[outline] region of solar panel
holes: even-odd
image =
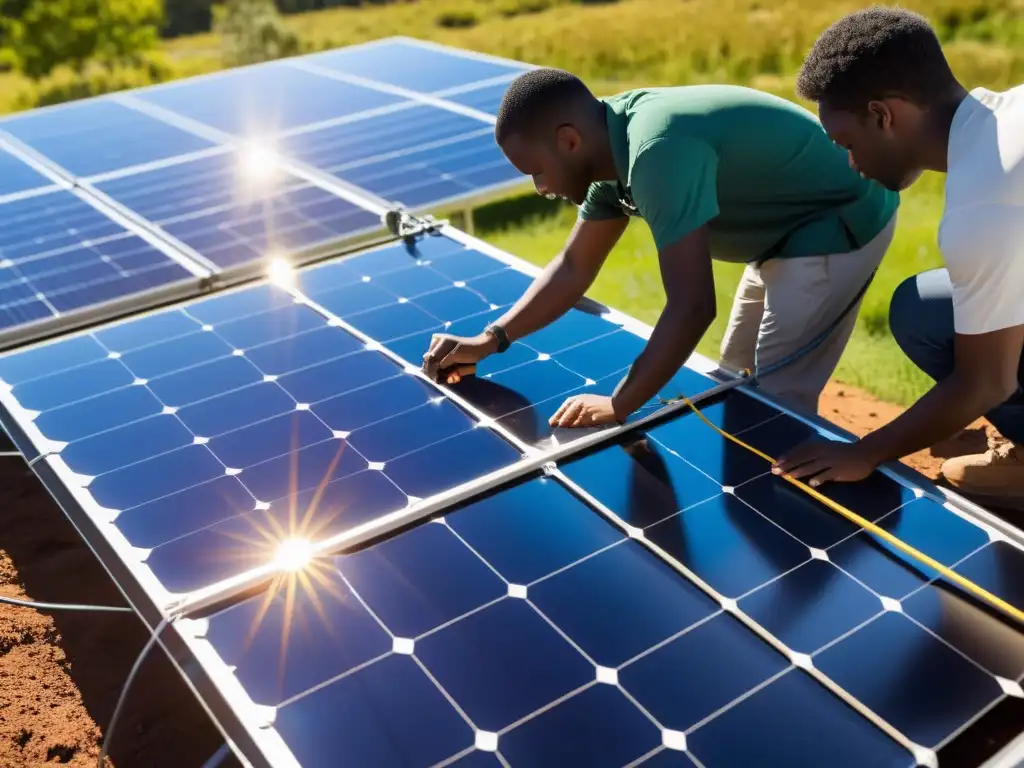
[[[54,187],[43,194],[13,198],[0,205],[4,226],[0,234],[0,339],[13,340],[60,325],[83,321],[89,316],[132,301],[140,293],[148,292],[167,298],[197,290],[202,270],[181,260],[171,252],[115,222],[71,192]]]
[[[402,38],[227,71],[36,110],[0,119],[0,204],[36,205],[26,200],[40,190],[76,186],[78,198],[115,222],[110,227],[128,226],[194,275],[213,278],[210,283],[189,282],[193,295],[213,286],[227,286],[260,273],[275,256],[301,264],[382,233],[381,214],[396,207],[416,211],[470,205],[523,182],[494,143],[492,112],[474,107],[477,98],[486,106],[528,65]],[[139,265],[97,284],[109,254],[100,253],[91,273],[81,272],[84,256],[47,255],[55,302],[46,306],[51,289],[32,290],[17,273],[0,288],[4,326],[19,328],[18,340],[37,338],[50,330],[69,330],[75,326],[64,319],[71,307],[94,320],[117,316],[119,308],[108,299],[128,296],[138,309],[158,305],[167,295],[165,283],[176,284],[181,269],[150,248],[149,256],[132,254]],[[60,276],[51,267],[63,267],[67,259],[70,268]]]
[[[675,765],[692,758],[694,765],[913,765],[944,746],[980,714],[995,707],[1012,707],[1024,669],[1024,645],[1018,632],[851,527],[827,542],[804,535],[831,522],[832,511],[795,495],[781,504],[765,487],[785,488],[784,481],[763,473],[732,490],[725,489],[690,461],[718,441],[693,415],[687,415],[560,465],[567,481],[535,475],[366,549],[318,562],[299,583],[232,604],[181,628],[261,738],[274,765],[385,764],[459,765],[497,753],[509,765]],[[929,499],[881,476],[838,492],[876,501],[880,523],[1008,598],[1024,597],[1011,580],[1024,563],[1020,550]],[[773,420],[798,424],[785,414],[768,417],[743,393],[733,391],[706,413],[761,446]],[[822,675],[841,686],[872,713],[867,718],[821,685]],[[782,643],[773,648],[748,627],[753,620]],[[897,739],[872,722],[873,717],[896,729]],[[711,596],[693,584],[693,577],[711,586]],[[854,571],[839,563],[862,562]]]
[[[422,379],[413,368],[433,332],[473,333],[516,300],[535,270],[450,228],[408,244],[382,246],[301,270],[280,282],[241,289],[0,357],[3,422],[69,512],[114,550],[144,596],[163,611],[195,606],[174,629],[252,745],[249,759],[277,766],[412,764],[645,765],[693,764],[912,765],[974,740],[994,744],[989,718],[1020,705],[1024,641],[1019,629],[942,582],[930,571],[769,473],[767,462],[724,439],[689,411],[630,430],[550,431],[545,419],[567,394],[613,386],[643,343],[642,327],[615,312],[583,307],[481,364],[477,376],[443,389]],[[823,492],[1017,606],[1024,565],[1019,539],[934,497],[925,484],[878,473],[865,482],[827,487]],[[743,386],[700,406],[710,422],[771,455],[819,431]],[[661,395],[704,393],[719,380],[696,358]],[[293,577],[266,580],[269,564],[286,570],[316,551],[348,553],[317,558]],[[633,424],[657,410],[656,400],[631,419]]]

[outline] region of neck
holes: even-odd
[[[594,182],[619,180],[614,158],[611,139],[608,129],[606,117],[606,108],[604,102],[598,101],[594,110],[592,131],[594,136],[593,145],[595,149],[592,165],[594,178]]]
[[[945,173],[947,169],[949,138],[952,122],[958,109],[969,93],[961,86],[957,85],[948,97],[929,109],[923,123],[923,135],[920,141],[920,165],[929,170]]]

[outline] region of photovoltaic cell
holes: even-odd
[[[497,115],[503,97],[508,88],[509,83],[498,83],[449,94],[444,95],[445,100],[449,101],[493,115]]]
[[[379,217],[327,191],[274,168],[259,166],[260,160],[232,151],[116,178],[96,184],[100,190],[155,224],[224,270],[275,255],[283,256],[349,237],[379,227]]]
[[[414,208],[472,192],[485,187],[517,181],[522,176],[506,159],[494,141],[492,125],[470,117],[427,104],[294,135],[280,142],[281,152],[382,197]]]
[[[0,236],[0,329],[13,329],[32,322],[48,319],[191,278],[186,269],[70,192],[57,190],[45,194],[13,200],[0,205],[4,226]]]
[[[525,64],[471,56],[454,49],[444,49],[427,45],[414,41],[392,39],[363,46],[354,46],[312,55],[307,59],[320,66],[340,72],[423,93],[432,93],[498,77],[513,77],[528,68]]]
[[[82,177],[111,171],[128,166],[160,160],[210,147],[210,142],[131,109],[107,97],[101,97],[8,117],[0,121],[0,130],[20,140],[74,175]]]
[[[0,196],[8,195],[44,187],[52,186],[52,182],[25,163],[4,150],[0,149]]]
[[[251,138],[264,136],[304,125],[349,115],[398,103],[400,98],[380,91],[337,81],[300,70],[282,63],[268,63],[261,66],[168,84],[138,93],[137,98],[239,137]]]

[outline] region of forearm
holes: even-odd
[[[533,282],[524,295],[505,313],[496,322],[504,329],[510,340],[520,339],[543,328],[569,311],[585,294],[596,276],[574,266],[569,258],[563,253],[556,257]]]
[[[642,406],[658,393],[693,353],[699,341],[714,319],[714,310],[700,307],[683,310],[666,307],[659,319],[645,348],[616,389],[613,398],[614,410],[621,420]]]
[[[885,426],[865,436],[860,442],[861,448],[877,463],[895,460],[936,444],[960,431],[999,403],[999,396],[990,386],[982,385],[970,376],[956,372],[940,382],[903,414]]]

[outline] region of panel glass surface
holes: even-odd
[[[910,766],[913,760],[905,750],[809,678],[643,545],[628,538],[553,479],[534,477],[355,554],[318,561],[294,586],[281,585],[273,595],[243,601],[209,617],[203,635],[251,702],[274,709],[273,726],[303,768],[335,764],[428,766],[459,759],[484,765],[493,756],[512,766],[618,766],[696,759],[707,765],[754,764],[726,759],[721,750],[743,749],[741,733],[756,734],[761,751],[787,757],[787,764],[822,765],[840,743],[841,765]],[[721,735],[720,718],[743,730]],[[787,751],[795,738],[804,744],[808,753]],[[746,704],[756,690],[757,706]]]
[[[430,236],[413,246],[390,246],[301,271],[298,279],[301,290],[321,307],[380,343],[413,365],[420,365],[435,332],[471,336],[482,332],[487,324],[499,318],[531,286],[532,278],[496,258],[444,236]],[[450,389],[526,443],[538,446],[579,437],[585,430],[552,428],[547,421],[567,397],[588,391],[610,395],[644,346],[643,339],[610,319],[575,308],[545,328],[513,344],[505,353],[490,356],[478,366],[476,373]],[[715,386],[715,380],[685,367],[663,389],[659,397],[697,394]],[[656,397],[629,417],[631,421],[642,418],[663,405]]]
[[[469,193],[487,187],[521,180],[522,176],[506,159],[494,142],[492,125],[470,117],[431,106],[422,105],[296,135],[280,142],[281,152],[385,198],[410,207],[417,207]]]
[[[235,292],[104,329],[69,341],[66,355],[61,353],[62,341],[0,360],[0,377],[22,409],[39,412],[33,427],[53,444],[75,480],[127,544],[147,552],[146,567],[169,592],[189,591],[269,561],[283,539],[315,540],[345,531],[519,460],[520,453],[496,433],[483,428],[436,390],[378,351],[368,350],[362,342],[277,288],[260,287]]]
[[[106,98],[96,98],[81,102],[16,115],[0,121],[0,129],[20,140],[76,176],[89,176],[143,163],[151,162],[211,147],[213,143]]]
[[[270,63],[259,66],[161,86],[138,94],[141,99],[235,136],[249,138],[262,136],[305,125],[398,103],[400,98],[380,91],[334,80],[294,68],[283,63]]]
[[[0,331],[51,318],[193,277],[187,270],[148,243],[128,231],[70,192],[57,190],[46,194],[13,200],[0,205],[0,218],[4,222],[0,234]]]
[[[513,76],[526,69],[526,65],[484,59],[465,54],[455,49],[450,50],[405,40],[387,40],[377,43],[311,55],[308,60],[322,67],[423,93],[431,93],[497,77]]]
[[[52,186],[52,182],[19,159],[4,150],[0,149],[0,196],[8,195],[44,187]]]
[[[348,237],[380,226],[379,216],[274,167],[272,158],[259,152],[228,152],[100,182],[98,189],[157,225],[223,269],[275,255],[285,255]]]
[[[488,113],[496,116],[503,97],[508,88],[509,83],[505,82],[444,95],[445,100]]]

